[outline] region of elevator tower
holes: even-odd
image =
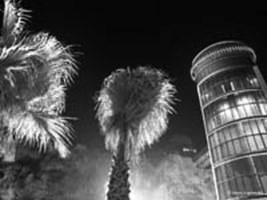
[[[218,200],[261,199],[267,197],[267,87],[262,75],[256,63],[256,56],[254,50],[242,42],[236,41],[223,41],[211,45],[201,51],[192,61],[191,76],[196,83],[208,147],[213,174],[217,197]]]

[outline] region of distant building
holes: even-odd
[[[211,166],[210,158],[208,150],[208,148],[206,147],[202,149],[192,158],[192,160],[195,164],[196,167],[201,170],[200,173],[205,173],[206,175],[203,180],[205,184],[209,187],[210,191],[214,193],[214,186],[215,186],[212,173]]]
[[[204,148],[196,154],[195,155],[193,158],[193,162],[194,162],[197,168],[204,169],[210,169],[211,167],[210,157],[209,155],[208,148],[206,147]]]
[[[208,159],[210,162],[218,200],[262,199],[267,199],[267,94],[267,87],[256,63],[256,56],[253,50],[242,42],[234,41],[223,41],[209,46],[200,52],[194,59],[192,63],[191,75],[193,80],[197,83],[197,88],[208,147],[208,154],[203,153],[197,160],[199,166],[208,166]],[[211,158],[207,159],[210,154]]]

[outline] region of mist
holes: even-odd
[[[196,168],[191,158],[182,156],[177,153],[168,155],[160,161],[157,165],[153,165],[147,161],[143,162],[138,168],[136,168],[132,174],[132,187],[131,200],[148,200],[150,199],[157,200],[215,200],[215,195],[211,172],[210,170],[203,170]]]
[[[92,150],[83,145],[78,145],[72,150],[72,154],[65,160],[59,159],[57,155],[51,154],[45,156],[41,159],[23,165],[23,168],[20,170],[16,186],[18,193],[19,199],[32,200],[105,200],[106,186],[108,182],[109,171],[112,163],[110,153],[103,150],[96,149]],[[191,158],[182,156],[177,153],[170,153],[153,161],[147,156],[142,156],[138,165],[132,165],[130,173],[131,191],[131,200],[147,200],[151,199],[156,200],[215,200],[215,195],[210,170],[203,170],[196,168]]]

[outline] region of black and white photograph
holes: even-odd
[[[195,5],[183,6],[178,4],[174,6],[156,2],[149,4],[134,2],[102,2],[50,0],[0,0],[0,200],[220,200],[267,200],[267,16],[267,8],[263,7],[246,9],[229,5],[225,9],[218,4],[216,8]]]

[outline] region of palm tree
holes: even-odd
[[[5,5],[2,29],[0,41],[0,118],[3,138],[6,134],[7,140],[21,142],[31,145],[36,145],[40,151],[45,151],[51,142],[54,148],[59,152],[60,156],[65,157],[68,153],[68,144],[70,141],[70,126],[65,117],[60,116],[64,110],[65,106],[65,95],[66,87],[72,80],[72,78],[76,71],[72,54],[69,51],[69,47],[65,47],[54,37],[42,32],[35,34],[30,34],[23,31],[24,25],[29,18],[27,14],[29,11],[19,8],[15,1],[9,0],[5,0]]]
[[[173,112],[174,95],[176,91],[165,73],[157,69],[148,67],[139,67],[135,69],[118,69],[105,79],[101,89],[97,97],[97,111],[96,116],[99,121],[101,131],[105,137],[105,145],[107,149],[112,151],[114,161],[109,182],[107,196],[109,200],[129,200],[130,185],[128,181],[129,173],[129,162],[137,159],[139,154],[147,145],[150,146],[161,137],[167,128],[168,120],[168,114]]]
[[[73,76],[76,72],[73,56],[70,52],[69,47],[65,47],[54,37],[42,32],[34,34],[24,31],[24,26],[29,18],[29,11],[21,8],[15,0],[4,0],[4,13],[0,41],[0,149],[3,157],[3,161],[11,163],[15,162],[16,146],[17,143],[33,146],[38,148],[40,152],[45,152],[50,148],[55,149],[61,157],[66,157],[69,152],[69,146],[71,142],[71,127],[67,119],[61,115],[65,108],[65,92],[67,87],[71,82]],[[7,197],[8,200],[14,197]]]

